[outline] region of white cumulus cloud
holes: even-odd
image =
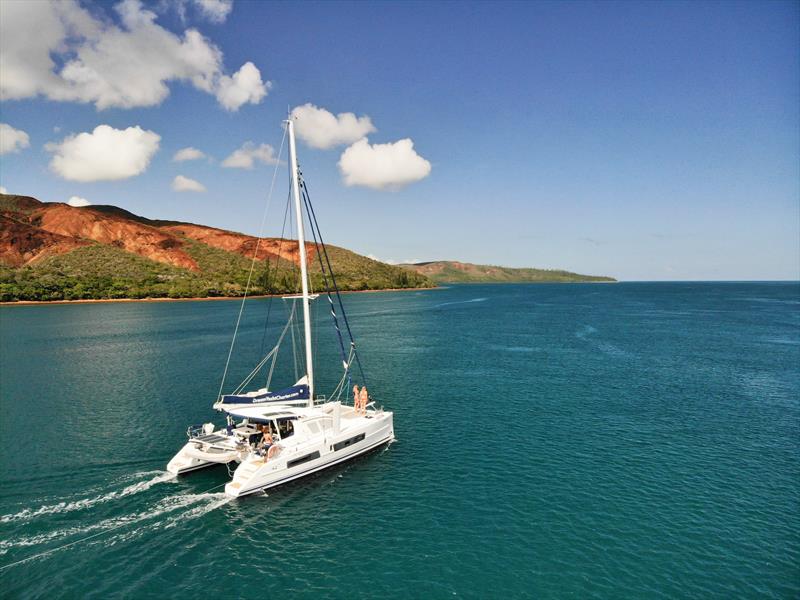
[[[68,205],[74,207],[83,207],[91,205],[91,204],[87,199],[77,196],[71,196],[67,202]]]
[[[271,82],[263,83],[259,69],[251,62],[247,62],[232,76],[220,76],[216,92],[217,101],[226,109],[230,111],[236,111],[245,103],[258,104],[267,94],[271,86]]]
[[[0,186],[0,194],[8,194],[8,190],[4,186]]]
[[[308,103],[293,109],[291,115],[295,120],[295,129],[298,135],[305,143],[314,148],[327,149],[339,145],[350,144],[377,130],[368,116],[357,117],[354,113],[340,113],[336,115],[323,108]]]
[[[197,181],[179,174],[174,179],[172,183],[172,190],[180,192],[205,192],[206,188],[204,185]]]
[[[28,98],[41,95],[51,100],[93,103],[100,110],[112,107],[127,108],[158,105],[169,95],[168,83],[175,81],[188,83],[200,90],[217,96],[227,110],[236,110],[245,102],[258,103],[266,95],[270,82],[262,83],[259,70],[247,62],[238,73],[244,73],[233,87],[245,87],[247,93],[230,91],[232,78],[224,74],[221,50],[195,29],[190,28],[178,35],[156,24],[156,13],[144,8],[139,0],[123,0],[114,7],[119,16],[120,26],[104,15],[97,17],[74,0],[22,2],[2,0],[0,4],[0,97],[4,100]],[[93,12],[100,12],[100,4]]]
[[[140,174],[145,171],[152,157],[159,148],[160,136],[153,131],[143,130],[139,125],[122,130],[113,128],[108,125],[99,125],[90,133],[86,132],[70,136],[59,142],[48,143],[44,148],[54,154],[50,164],[51,170],[67,180],[86,182],[124,179]]]
[[[277,161],[273,147],[267,144],[262,144],[257,146],[252,142],[248,141],[235,151],[222,162],[222,167],[233,168],[253,169],[255,161],[259,161],[265,164],[275,164]]]
[[[195,148],[191,147],[186,147],[176,152],[172,159],[174,162],[179,162],[202,159],[208,157],[205,153]]]
[[[194,4],[202,15],[206,17],[210,21],[218,24],[224,22],[231,11],[233,7],[233,0],[193,0]]]
[[[380,190],[396,190],[427,177],[431,171],[431,164],[414,150],[413,140],[406,138],[393,143],[379,144],[370,144],[367,139],[363,138],[347,148],[342,154],[338,163],[340,171],[347,186],[362,186]]]
[[[15,128],[5,123],[0,123],[0,155],[6,154],[14,152],[19,152],[20,149],[30,147],[29,135],[24,131]]]

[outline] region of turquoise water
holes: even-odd
[[[0,588],[2,597],[405,597],[796,598],[800,595],[800,286],[796,284],[626,284],[608,285],[527,285],[463,286],[420,292],[347,295],[345,299],[362,353],[372,395],[395,413],[396,444],[350,463],[260,496],[228,501],[218,487],[229,478],[223,466],[175,479],[165,476],[164,465],[184,442],[186,425],[209,420],[239,304],[235,302],[142,303],[1,308]],[[275,338],[284,309],[276,301],[265,337],[266,300],[248,302],[230,381],[241,379],[256,360],[264,338]],[[317,346],[321,393],[335,385],[339,358],[323,312]],[[274,382],[293,383],[290,344]]]

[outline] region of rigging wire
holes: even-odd
[[[321,271],[323,283],[326,291],[326,296],[329,302],[330,312],[337,335],[341,356],[346,371],[349,367],[349,363],[344,348],[344,344],[339,326],[334,304],[331,295],[325,267],[323,263],[323,258],[315,229],[311,225],[311,231]],[[303,187],[303,199],[306,206],[306,212],[310,214],[309,207],[309,202]]]
[[[276,160],[265,208],[263,213],[253,257],[250,268],[244,294],[237,318],[233,336],[227,357],[223,374],[217,397],[218,400],[221,397],[237,335],[254,268],[257,260],[259,247],[271,200],[278,169],[287,132],[287,128],[284,128],[284,133],[282,137],[277,160]]]
[[[312,356],[318,356],[319,344],[320,328],[315,326],[312,330]],[[310,302],[309,311],[310,312],[309,316],[312,322],[319,322],[319,304],[315,302]],[[315,287],[311,275],[311,270],[313,263],[313,259],[310,259],[307,263],[308,279],[309,293],[313,295],[315,292]],[[313,227],[311,226],[310,219],[306,210],[306,217],[308,220],[308,228],[313,232]],[[299,169],[299,165],[298,165],[299,177],[302,182],[302,173]]]
[[[270,258],[267,262],[267,271],[265,284],[265,288],[270,297],[268,302],[267,311],[259,355],[264,352],[267,331],[273,302],[272,295],[276,290],[274,286],[270,286],[270,277],[271,273],[273,285],[277,280],[280,271],[281,253],[284,240],[284,235],[290,203],[291,189],[290,189],[287,196],[286,208],[285,209],[275,264],[274,275],[270,269]]]
[[[348,381],[347,385],[349,388],[350,382],[350,372],[349,368],[350,360],[352,360],[353,354],[353,349],[351,346],[349,357],[348,355],[347,365],[339,382],[330,395],[331,401],[338,401],[341,397],[341,395],[345,388],[344,387],[345,380]]]
[[[331,278],[342,315],[354,354],[364,385],[366,387],[366,379],[358,352],[355,348],[355,341],[349,324],[341,297],[331,265],[325,244],[321,234],[312,204],[310,200],[310,194],[305,180],[301,179],[303,192],[308,207],[309,217],[317,231]]]
[[[293,310],[275,346],[262,359],[256,366],[232,393],[234,395],[239,394],[252,380],[269,360],[271,357],[273,360],[269,373],[269,377],[267,381],[267,388],[269,387],[275,362],[282,343],[287,331],[290,329],[291,323],[294,317],[294,310]]]
[[[290,329],[292,322],[295,318],[295,305],[293,304],[288,323],[284,328],[278,341],[275,347],[275,353],[273,357],[266,384],[266,389],[269,390],[278,355],[279,350],[288,329]]]
[[[289,330],[291,331],[292,353],[293,360],[294,366],[294,381],[298,381],[299,379],[297,353],[295,337],[295,328],[294,326]]]
[[[295,381],[299,380],[301,370],[302,366],[301,361],[305,361],[305,357],[300,348],[301,335],[299,321],[296,320],[292,329],[293,356]],[[300,282],[297,276],[297,265],[290,258],[289,268],[294,284],[294,289],[287,289],[289,293],[296,295],[299,291]],[[293,211],[289,210],[289,231],[290,235],[295,232],[294,221],[295,216]],[[296,305],[296,298],[290,301]],[[291,196],[291,183],[289,195]]]
[[[300,331],[300,325],[299,320],[295,320],[296,333],[298,342],[298,347],[297,354],[294,358],[295,362],[295,368],[299,378],[299,373],[304,372],[307,374],[307,369],[305,353],[302,350],[302,346],[303,332]],[[299,295],[301,286],[300,277],[300,269],[293,259],[290,262],[290,268],[294,284],[294,289],[289,291],[291,295]],[[296,233],[295,218],[294,211],[289,211],[289,233]],[[292,303],[296,303],[297,299],[292,299]]]

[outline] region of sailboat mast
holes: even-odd
[[[309,406],[313,406],[314,398],[314,385],[312,347],[311,326],[309,303],[309,291],[307,267],[307,257],[304,234],[304,222],[299,189],[299,180],[293,122],[290,118],[287,122],[289,143],[289,163],[297,226],[301,274],[302,300],[305,338],[306,361],[309,392]]]

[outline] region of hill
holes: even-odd
[[[297,292],[299,253],[296,241],[277,238],[258,238],[234,232],[184,222],[151,220],[110,205],[74,207],[61,203],[45,203],[31,197],[0,194],[0,301],[82,299],[241,296],[244,292],[256,247],[258,254],[250,289],[251,294]],[[347,290],[430,287],[434,285],[427,277],[359,255],[343,248],[327,246],[339,289]],[[323,289],[322,273],[314,244],[307,243],[310,277],[313,289]]]
[[[437,283],[512,283],[535,282],[616,282],[614,278],[602,276],[583,275],[561,270],[549,270],[530,268],[514,268],[466,263],[454,261],[434,261],[399,265],[417,274],[423,275]]]

